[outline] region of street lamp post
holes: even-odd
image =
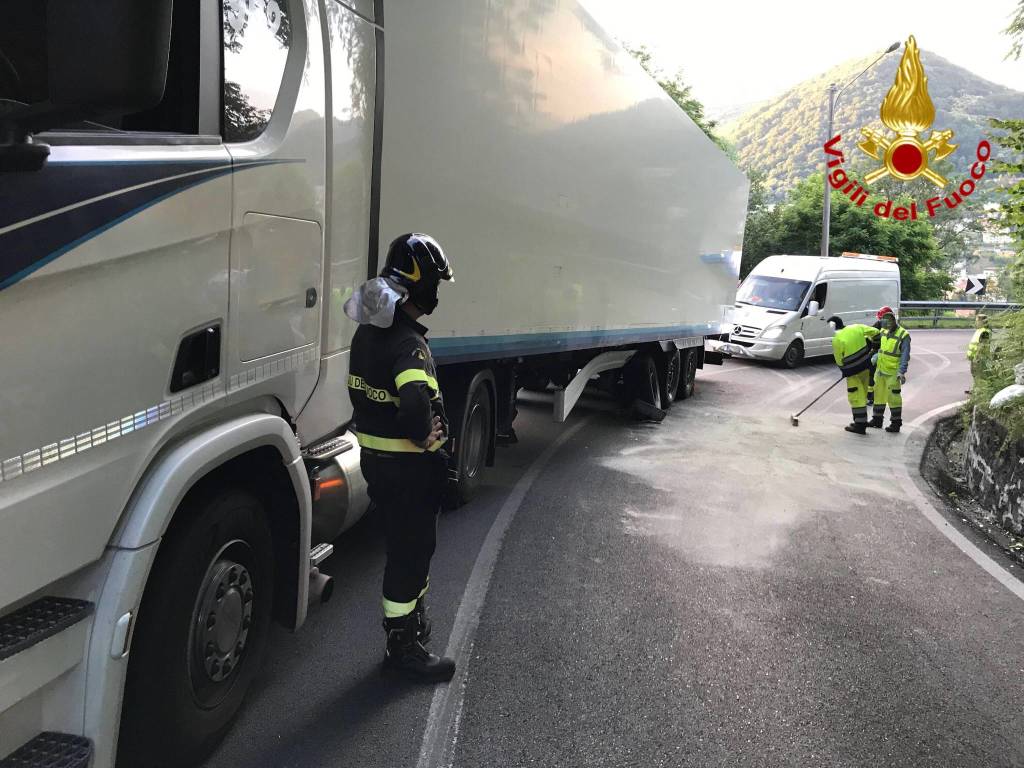
[[[886,55],[899,49],[901,44],[896,41],[854,78],[841,88],[835,83],[831,83],[828,87],[828,125],[825,140],[829,141],[833,135],[833,124],[835,108],[839,95],[876,64]],[[821,244],[821,256],[825,257],[829,255],[830,220],[830,186],[826,166],[824,180],[823,212]]]

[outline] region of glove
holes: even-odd
[[[901,385],[905,384],[907,378],[905,374],[900,374],[896,377]]]

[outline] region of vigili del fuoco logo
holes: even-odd
[[[897,205],[891,200],[879,201],[874,207],[874,213],[880,217],[901,220],[915,220],[926,212],[929,217],[934,217],[944,209],[953,209],[971,195],[986,172],[986,163],[991,153],[991,144],[985,140],[979,141],[970,173],[951,191],[949,181],[929,165],[955,153],[959,145],[951,143],[955,133],[949,129],[932,130],[927,139],[922,140],[920,135],[930,129],[935,120],[935,109],[927,88],[928,79],[924,72],[915,38],[910,36],[905,47],[893,84],[882,103],[880,110],[881,121],[891,133],[861,127],[862,140],[858,144],[858,149],[882,165],[864,175],[863,183],[849,178],[842,166],[846,159],[837,146],[842,138],[839,133],[825,143],[829,184],[861,207],[868,199],[868,186],[887,176],[904,181],[924,177],[942,192],[922,202],[919,212],[918,201],[912,201],[909,206]]]

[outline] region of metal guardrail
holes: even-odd
[[[982,312],[994,310],[1020,310],[1024,305],[1006,302],[982,301],[911,301],[900,301],[900,309],[935,309],[952,310],[957,309],[974,310]]]
[[[1006,302],[984,301],[900,301],[900,314],[909,321],[931,321],[931,328],[938,328],[943,321],[958,321],[962,322],[971,318],[947,313],[953,310],[972,310],[976,313],[987,313],[1018,310],[1024,308],[1021,304]],[[934,310],[936,314],[916,314],[917,311],[926,311]]]

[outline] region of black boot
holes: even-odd
[[[418,618],[414,611],[406,616],[395,618],[385,618],[383,624],[387,637],[384,668],[398,670],[413,678],[423,682],[438,682],[449,681],[453,677],[456,666],[452,659],[439,657],[428,652],[417,638]]]
[[[900,421],[892,421],[889,426],[885,428],[885,431],[889,433],[899,433],[901,428],[902,422]]]
[[[871,419],[867,426],[873,428],[877,428],[879,429],[883,427],[883,417],[877,416]]]
[[[867,424],[863,423],[853,422],[845,427],[845,431],[861,435],[865,435],[867,432]]]
[[[416,635],[417,639],[421,644],[426,645],[430,639],[432,626],[428,615],[426,605],[422,597],[417,600],[414,612],[417,618],[417,630]]]

